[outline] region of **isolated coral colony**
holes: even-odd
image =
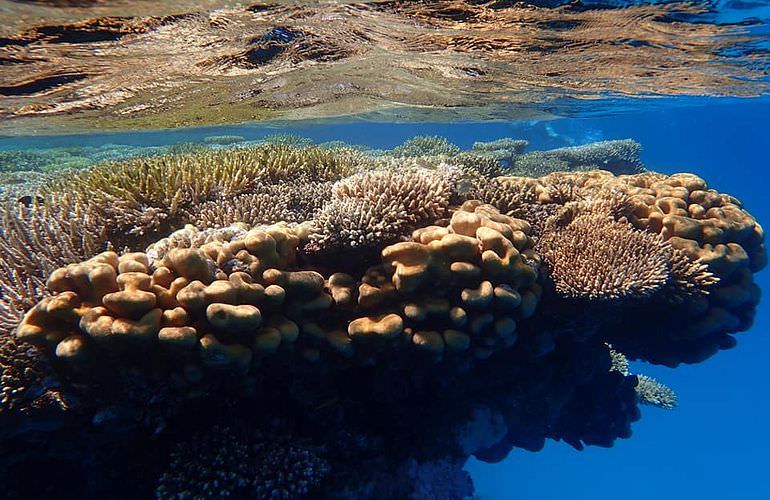
[[[10,496],[61,495],[73,498],[103,498],[118,483],[125,497],[192,498],[467,498],[473,486],[462,466],[471,455],[488,462],[503,460],[513,448],[540,450],[548,437],[581,449],[585,445],[611,446],[616,438],[628,438],[642,403],[671,409],[676,403],[674,392],[651,378],[629,372],[629,359],[672,366],[700,362],[736,343],[732,334],[749,328],[760,296],[752,276],[766,264],[762,229],[736,198],[709,188],[705,181],[692,174],[664,175],[643,170],[634,141],[613,141],[549,151],[525,152],[527,142],[504,139],[463,150],[438,137],[417,137],[392,150],[374,151],[339,143],[313,145],[281,136],[263,144],[211,139],[208,147],[106,163],[4,191],[1,249],[2,333],[0,337],[2,482]],[[52,480],[36,481],[42,469]]]

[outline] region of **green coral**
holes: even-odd
[[[676,395],[674,391],[665,385],[653,378],[639,373],[637,376],[638,381],[636,389],[641,404],[654,406],[665,409],[674,409],[678,403]]]
[[[242,142],[246,139],[242,136],[238,135],[216,135],[212,136],[208,136],[203,139],[204,144],[228,145],[236,143]]]
[[[607,170],[615,174],[633,174],[643,171],[643,165],[640,159],[641,145],[634,140],[620,140],[602,141],[580,146],[568,147],[544,151],[536,151],[522,154],[515,157],[510,165],[511,175],[539,177],[555,172],[566,171],[586,171],[598,169]]]
[[[471,151],[475,154],[488,157],[501,162],[505,162],[506,165],[512,165],[516,157],[522,154],[524,150],[529,144],[527,140],[519,140],[508,137],[486,142],[475,142],[472,147]]]
[[[674,409],[678,404],[676,393],[672,389],[653,378],[642,374],[635,374],[637,378],[636,392],[640,403],[646,405],[655,406],[664,409]],[[611,348],[610,347],[611,366],[611,370],[620,372],[624,375],[633,375],[629,370],[629,362],[625,355]]]
[[[389,153],[391,156],[398,157],[442,156],[453,156],[458,154],[462,151],[459,147],[451,143],[445,138],[438,136],[416,136],[407,140],[403,144],[392,149]]]
[[[312,139],[295,134],[289,133],[275,133],[266,135],[262,140],[263,143],[268,144],[288,146],[299,148],[309,147],[313,145]]]

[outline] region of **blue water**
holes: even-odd
[[[768,377],[764,366],[770,354],[770,338],[765,334],[770,318],[770,304],[766,301],[760,305],[753,330],[740,334],[738,346],[698,365],[671,369],[647,365],[635,368],[655,377],[676,390],[681,405],[672,412],[643,406],[643,418],[635,424],[633,438],[619,441],[610,449],[588,448],[580,453],[564,443],[551,442],[539,453],[516,450],[500,464],[468,463],[480,499],[536,498],[540,500],[580,498],[600,499],[770,499],[770,439],[766,424],[770,401],[766,396]],[[530,150],[551,148],[608,139],[632,138],[644,145],[643,159],[647,168],[668,173],[687,171],[701,175],[710,186],[738,197],[760,222],[770,222],[768,156],[770,149],[770,101],[757,99],[737,100],[689,99],[686,105],[674,100],[647,103],[636,112],[634,103],[625,103],[623,112],[536,122],[433,124],[385,124],[364,121],[286,126],[282,128],[228,127],[170,132],[1,139],[0,148],[100,144],[108,142],[148,146],[200,139],[211,134],[237,134],[252,140],[277,131],[291,131],[319,142],[338,139],[376,147],[391,147],[416,134],[438,134],[467,149],[475,141],[508,136],[530,140]],[[757,276],[757,282],[766,292],[770,287],[770,275],[765,271]]]

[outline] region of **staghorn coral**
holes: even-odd
[[[43,353],[33,346],[22,342],[18,340],[4,328],[0,332],[0,416],[10,413],[17,413],[28,414],[39,411],[52,410],[68,410],[68,401],[59,390],[59,381],[55,371]]]
[[[195,206],[190,217],[198,227],[223,227],[236,223],[242,223],[251,226],[279,221],[294,223],[310,220],[331,196],[333,182],[316,182],[286,181],[276,185],[265,185],[234,197],[224,197]]]
[[[262,140],[264,143],[271,144],[289,146],[298,148],[309,147],[313,145],[313,141],[309,138],[290,133],[275,133],[266,135]]]
[[[49,197],[36,197],[30,200],[29,206],[15,200],[5,199],[0,206],[0,308],[13,318],[14,312],[26,310],[44,295],[44,283],[47,276],[52,270],[65,264],[78,261],[105,248],[105,233],[90,223],[87,215],[79,211],[67,211],[55,205],[55,200]]]
[[[332,188],[331,199],[315,216],[316,231],[311,237],[312,242],[320,248],[350,247],[379,245],[397,240],[419,226],[435,221],[445,216],[450,201],[451,187],[448,179],[439,172],[418,168],[399,171],[387,169],[364,172],[354,175],[336,183]]]
[[[193,498],[224,498],[299,499],[317,491],[323,479],[330,471],[329,464],[312,450],[289,444],[279,439],[247,432],[241,422],[237,427],[217,425],[198,433],[190,439],[177,443],[170,455],[164,472],[160,477],[154,494],[159,500]]]
[[[636,374],[637,380],[636,391],[640,404],[655,406],[664,409],[670,410],[676,408],[677,404],[677,399],[676,394],[673,390],[651,377],[641,374]],[[628,359],[621,353],[615,350],[610,347],[610,352],[612,363],[611,370],[617,371],[625,375],[630,375]]]
[[[242,136],[238,135],[214,135],[210,136],[204,137],[203,142],[206,144],[229,145],[242,142],[246,139]]]
[[[616,221],[608,214],[590,212],[576,217],[560,228],[547,228],[538,242],[537,249],[549,267],[549,272],[557,293],[563,297],[597,300],[647,299],[657,294],[669,294],[682,300],[688,294],[707,294],[707,287],[715,282],[711,274],[706,272],[701,265],[686,259],[659,235],[636,230],[629,223]]]
[[[281,145],[267,145],[250,148],[217,150],[135,159],[119,163],[100,166],[75,176],[52,183],[46,190],[53,198],[56,205],[63,207],[76,207],[110,230],[107,237],[119,248],[130,241],[125,236],[150,237],[182,225],[186,218],[187,212],[199,204],[221,197],[229,197],[245,193],[263,184],[275,185],[284,181],[303,179],[307,182],[334,181],[352,173],[352,160],[346,156],[317,148],[298,149]]]

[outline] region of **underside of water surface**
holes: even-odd
[[[762,223],[770,218],[767,200],[769,7],[762,1],[468,0],[297,2],[0,1],[0,498],[333,499],[767,498],[764,369],[767,351],[766,252]]]

